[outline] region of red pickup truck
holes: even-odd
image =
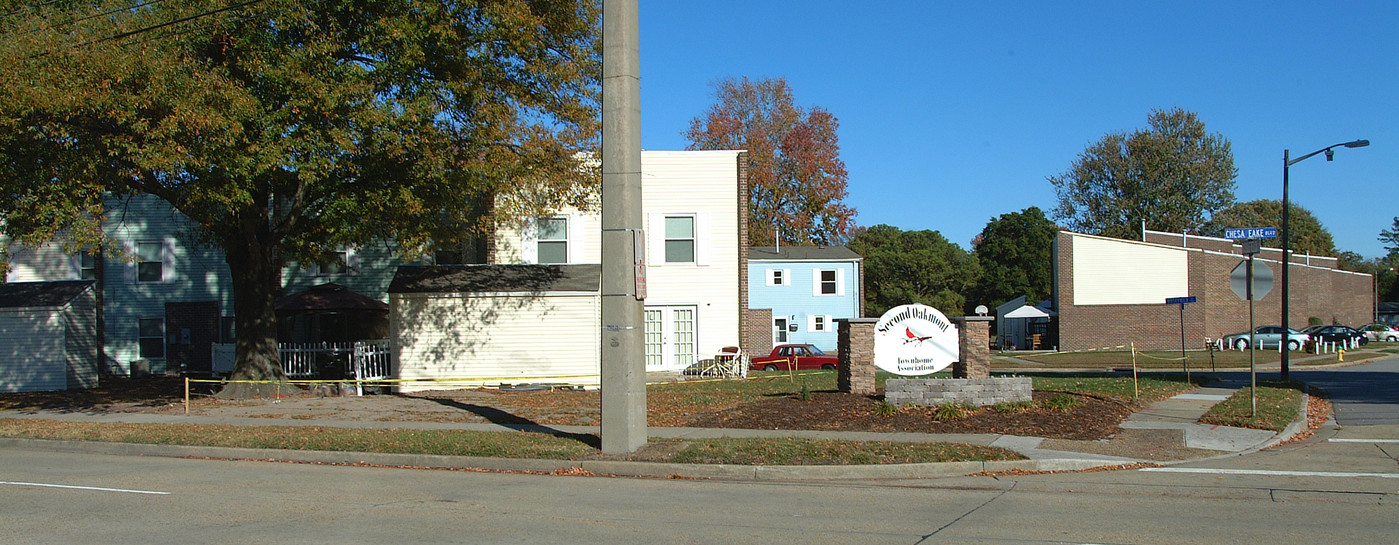
[[[836,369],[838,364],[837,356],[824,353],[822,350],[811,344],[784,344],[775,346],[769,355],[751,358],[751,369],[768,371],[798,369]]]

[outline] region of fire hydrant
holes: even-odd
[[[1344,359],[1345,349],[1338,349],[1337,354],[1338,352],[1338,361],[1344,361]]]

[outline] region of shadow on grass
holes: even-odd
[[[548,434],[557,437],[576,440],[593,448],[601,449],[601,441],[600,436],[596,434],[576,433],[568,432],[551,427],[494,407],[465,403],[450,399],[430,398],[423,398],[445,406],[469,412],[485,419],[494,424],[516,431]]]
[[[102,377],[98,387],[89,389],[78,389],[44,392],[29,392],[0,394],[0,410],[29,411],[49,411],[69,413],[104,413],[113,404],[130,404],[142,407],[156,407],[184,403],[184,382],[182,378],[164,377],[130,378],[120,377]],[[213,386],[208,384],[196,384],[191,386],[191,394],[198,395],[211,395]]]

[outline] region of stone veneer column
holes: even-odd
[[[989,322],[995,318],[983,316],[964,316],[950,319],[959,326],[959,348],[960,354],[959,361],[953,364],[953,378],[985,378],[990,377]]]
[[[876,386],[875,375],[877,369],[874,364],[874,326],[878,320],[873,318],[836,319],[838,326],[838,390],[843,393],[849,393],[863,395],[874,395]]]

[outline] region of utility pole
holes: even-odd
[[[643,307],[645,267],[642,228],[638,20],[638,0],[604,0],[603,5],[602,153],[602,173],[601,364],[601,440],[603,453],[627,453],[635,451],[647,442]]]

